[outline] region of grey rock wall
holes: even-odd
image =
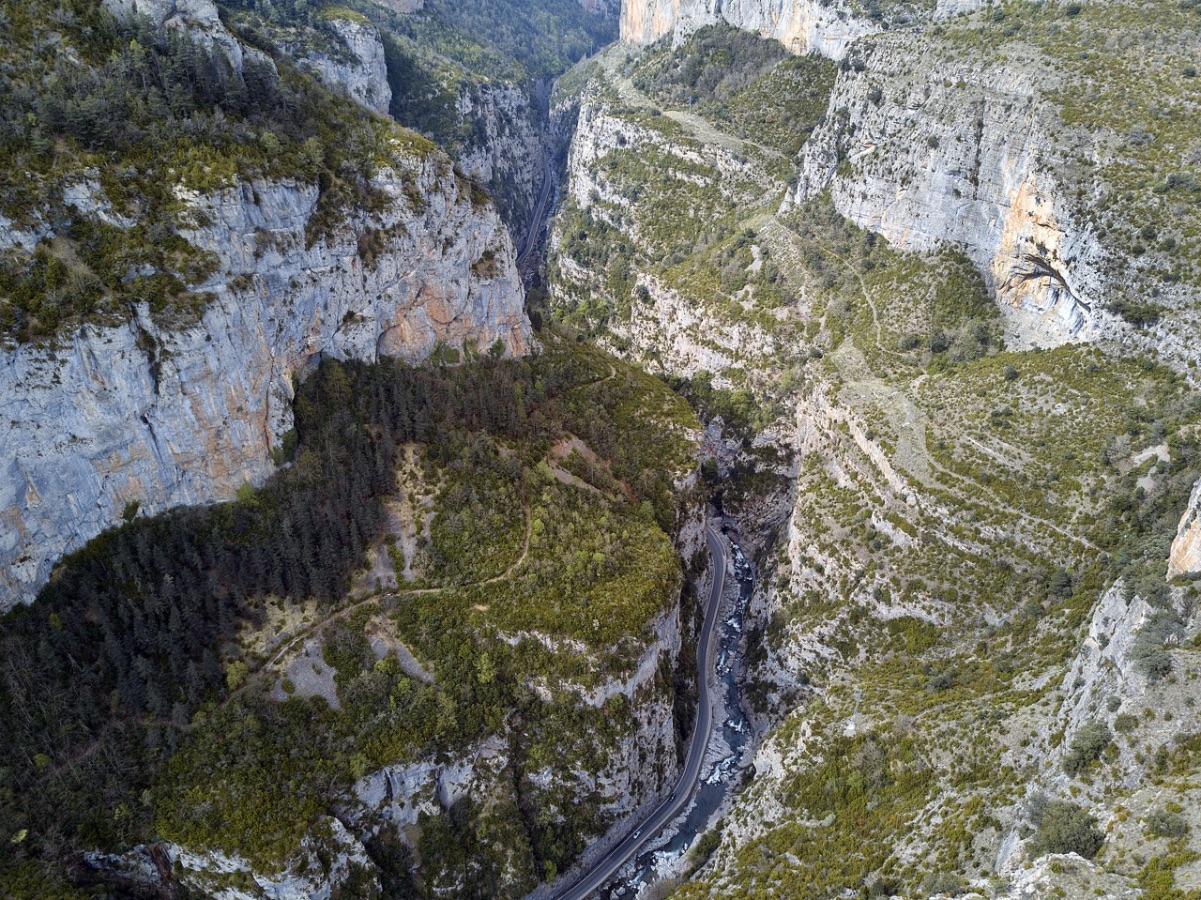
[[[853,40],[879,30],[879,26],[853,14],[842,0],[827,3],[820,0],[623,0],[621,19],[621,39],[628,43],[649,44],[670,34],[678,42],[697,29],[723,21],[734,27],[779,40],[793,53],[818,53],[836,59],[843,58]]]
[[[460,120],[471,128],[471,137],[458,149],[457,162],[463,171],[486,188],[494,198],[506,223],[518,240],[533,225],[532,214],[545,172],[545,123],[529,91],[515,84],[497,82],[461,86],[456,107]]]
[[[345,53],[340,55],[299,54],[301,64],[315,72],[326,84],[341,89],[356,102],[383,115],[387,115],[392,101],[392,91],[389,84],[383,43],[378,29],[368,22],[344,17],[335,17],[328,21],[345,46]]]
[[[900,249],[923,251],[948,243],[961,247],[979,267],[1005,314],[1011,345],[1047,347],[1101,336],[1116,326],[1102,311],[1106,290],[1100,267],[1106,253],[1087,228],[1077,223],[1058,183],[1040,158],[1051,142],[1051,113],[1044,109],[1037,83],[1023,64],[996,64],[948,53],[939,67],[915,65],[912,60],[944,50],[921,35],[878,35],[854,47],[855,64],[840,73],[825,120],[801,152],[798,185],[789,202],[798,202],[829,189],[838,210],[861,226],[880,233]]]
[[[444,157],[433,154],[422,160],[397,155],[396,169],[381,169],[376,185],[392,199],[377,217],[352,211],[337,233],[306,248],[305,226],[317,202],[317,188],[286,182],[247,184],[212,195],[184,197],[207,224],[185,235],[193,244],[216,255],[220,269],[202,289],[215,295],[199,323],[176,331],[161,327],[143,310],[128,324],[116,328],[84,327],[54,348],[22,344],[0,355],[0,610],[33,599],[57,559],[118,521],[131,501],[150,514],[176,505],[228,500],[243,483],[260,483],[272,470],[271,451],[292,426],[292,379],[326,353],[337,358],[424,360],[438,345],[485,350],[499,340],[507,354],[523,354],[532,341],[511,241],[492,206],[476,206]],[[370,264],[359,255],[359,240],[371,229],[385,239],[385,249]]]

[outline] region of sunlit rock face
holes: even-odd
[[[417,363],[438,347],[487,349],[499,342],[510,356],[525,353],[531,341],[511,239],[492,206],[476,204],[443,155],[432,153],[380,171],[375,184],[390,200],[379,212],[349,211],[334,233],[310,242],[305,230],[318,201],[317,187],[286,182],[244,184],[211,195],[183,197],[203,224],[183,236],[219,260],[216,273],[196,290],[214,295],[198,323],[174,329],[153,321],[145,308],[122,327],[85,327],[50,346],[21,345],[0,353],[0,457],[0,609],[31,601],[57,559],[120,520],[129,503],[145,512],[230,498],[243,483],[260,483],[273,469],[271,453],[292,426],[293,379],[323,355],[369,360],[388,355]],[[384,243],[364,255],[364,237],[376,235]]]

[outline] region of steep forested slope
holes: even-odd
[[[695,425],[686,406],[653,380],[590,352],[562,346],[527,362],[478,361],[456,369],[326,363],[300,387],[292,462],[259,490],[245,489],[233,503],[134,519],[65,560],[35,604],[4,619],[0,703],[5,719],[4,841],[15,850],[4,884],[37,895],[62,871],[94,879],[118,863],[82,854],[162,838],[196,884],[214,888],[224,870],[324,883],[305,869],[306,854],[346,854],[354,869],[327,878],[361,878],[361,890],[379,891],[381,879],[417,879],[465,891],[486,878],[493,892],[514,895],[565,864],[620,811],[659,781],[629,759],[657,759],[665,777],[675,763],[671,668],[679,647],[679,564],[670,539],[688,524],[675,485],[689,469]],[[444,822],[415,779],[408,801],[428,834],[413,872],[375,846],[346,850],[346,837],[328,833],[330,815],[391,847],[401,837],[385,812],[394,793],[372,799],[371,773],[464,754],[469,773],[481,743],[494,748],[462,805]],[[437,829],[485,830],[514,828],[508,847],[471,851],[463,862],[448,859]],[[601,773],[619,790],[597,786]]]

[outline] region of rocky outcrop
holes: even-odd
[[[581,701],[598,708],[613,698],[625,698],[632,714],[634,729],[614,750],[594,779],[586,773],[545,771],[545,778],[563,780],[563,787],[582,796],[596,789],[605,814],[618,822],[635,811],[648,800],[665,792],[680,772],[676,755],[675,726],[673,712],[674,692],[664,691],[655,679],[666,668],[673,668],[683,645],[678,601],[668,614],[659,617],[653,627],[654,638],[629,676],[581,693]]]
[[[533,226],[532,217],[536,200],[545,172],[544,118],[529,90],[516,84],[494,82],[461,85],[457,100],[458,117],[470,130],[470,134],[455,154],[459,168],[488,190],[495,200],[503,218],[518,241]]]
[[[307,838],[287,867],[276,873],[264,874],[256,871],[248,859],[216,850],[193,850],[167,843],[140,845],[120,855],[98,852],[84,853],[84,863],[110,882],[135,888],[135,896],[174,896],[180,884],[209,896],[217,895],[227,900],[258,900],[263,897],[279,900],[303,900],[326,899],[354,876],[359,890],[368,889],[368,896],[377,896],[380,890],[378,871],[362,845],[336,817],[320,818],[313,837]]]
[[[946,242],[963,248],[979,267],[1003,310],[1013,346],[1049,346],[1096,337],[1105,331],[1107,318],[1100,311],[1106,292],[1101,272],[1104,252],[1088,228],[1076,222],[1053,176],[1040,165],[1040,152],[1053,141],[1037,85],[1024,65],[1000,65],[954,54],[948,47],[926,46],[929,36],[893,35],[876,37],[855,47],[856,64],[841,73],[829,104],[829,115],[802,152],[800,175],[793,202],[830,190],[837,209],[857,224],[882,234],[901,249],[924,251]],[[949,60],[936,68],[911,66],[914,58],[932,56]]]
[[[215,255],[220,268],[200,289],[214,295],[198,324],[173,330],[154,322],[145,308],[123,327],[84,327],[52,348],[24,344],[0,354],[0,573],[0,609],[32,600],[56,560],[119,520],[128,503],[152,513],[175,505],[227,500],[243,483],[259,483],[272,471],[271,453],[292,426],[292,380],[322,355],[372,360],[385,355],[418,363],[439,346],[484,350],[498,341],[508,355],[525,353],[531,341],[511,240],[492,206],[479,206],[440,153],[418,158],[398,150],[393,167],[380,169],[374,185],[388,201],[377,214],[350,209],[336,232],[313,243],[305,233],[318,201],[317,187],[287,182],[245,184],[209,196],[181,195],[199,226],[185,235],[194,245]]]
[[[1094,897],[1133,898],[1142,896],[1142,892],[1130,887],[1127,879],[1105,871],[1102,867],[1075,854],[1048,854],[1036,860],[1028,867],[1015,870],[1003,893],[997,893],[997,897],[1011,898],[1056,897],[1066,900],[1089,900]],[[985,897],[984,893],[968,893],[965,898]]]
[[[879,26],[867,19],[858,17],[844,3],[815,0],[667,0],[623,0],[621,19],[621,39],[629,43],[647,44],[671,34],[677,43],[696,29],[723,21],[734,27],[779,40],[790,51],[798,54],[817,53],[840,60],[855,39],[879,30]]]
[[[1198,482],[1193,491],[1187,508],[1179,524],[1177,535],[1171,547],[1168,564],[1168,578],[1201,573],[1201,481]]]
[[[221,52],[236,71],[241,72],[246,58],[253,58],[270,66],[270,58],[259,51],[244,47],[225,27],[212,0],[103,0],[103,6],[118,19],[128,22],[141,17],[148,18],[159,32],[168,30],[183,31],[206,48]]]
[[[421,813],[436,815],[471,793],[473,788],[498,777],[509,762],[507,742],[494,737],[482,742],[473,753],[442,762],[426,760],[414,763],[387,766],[360,779],[353,787],[354,798],[362,807],[355,815],[373,814],[398,831],[416,824]]]
[[[377,5],[403,14],[407,14],[420,11],[424,8],[424,0],[373,0]]]
[[[624,835],[633,825],[629,815],[665,793],[678,775],[673,689],[665,684],[662,674],[676,664],[684,639],[679,603],[655,619],[643,655],[623,672],[584,686],[547,675],[536,675],[528,686],[542,701],[562,703],[570,697],[585,716],[616,708],[622,710],[603,736],[589,731],[561,734],[558,757],[552,763],[531,766],[521,737],[507,729],[487,737],[461,752],[429,759],[405,760],[360,777],[341,816],[364,840],[391,835],[412,843],[424,817],[442,817],[463,799],[485,821],[499,810],[514,810],[519,801],[537,812],[540,821],[562,823],[572,819],[571,808],[582,804],[595,808],[597,831],[610,822],[616,823],[608,834],[584,833],[579,836],[591,842],[590,855]],[[503,867],[504,896],[521,895],[533,888],[540,874],[533,871],[526,832],[519,827],[510,837],[511,864]],[[555,652],[589,653],[586,647],[542,633],[501,636],[511,643],[538,642]],[[698,508],[679,536],[678,546],[685,551],[694,547],[704,525]],[[438,879],[447,874],[422,869],[423,877]],[[496,826],[477,825],[483,831]]]
[[[987,5],[987,0],[937,0],[933,18],[938,21],[975,11]]]
[[[1140,709],[1147,691],[1147,679],[1138,669],[1132,652],[1139,633],[1155,612],[1142,597],[1127,598],[1124,582],[1118,581],[1104,594],[1094,610],[1087,635],[1063,681],[1061,689],[1067,700],[1064,707],[1066,737],[1070,738],[1082,725],[1094,718],[1112,716],[1113,711],[1103,705],[1111,696],[1124,700],[1129,708]]]
[[[344,51],[337,54],[297,53],[301,65],[314,71],[326,84],[345,91],[355,101],[381,114],[387,115],[392,101],[392,91],[389,84],[383,43],[378,29],[367,20],[359,16],[332,14],[325,19],[344,45]]]
[[[334,53],[323,53],[302,47],[283,45],[302,66],[311,70],[330,86],[344,90],[355,101],[382,114],[387,114],[391,103],[392,93],[388,82],[383,44],[378,29],[362,16],[350,12],[334,11],[324,18],[342,46]],[[104,6],[118,19],[128,22],[141,17],[148,18],[160,33],[169,30],[183,31],[207,49],[219,51],[236,71],[242,72],[248,59],[274,69],[274,64],[266,54],[242,44],[222,23],[217,8],[211,0],[104,0]]]

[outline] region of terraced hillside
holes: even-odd
[[[704,849],[678,896],[925,896],[971,890],[986,896],[1185,896],[1198,888],[1190,790],[1196,772],[1197,586],[1186,577],[1167,581],[1168,556],[1201,469],[1201,400],[1192,381],[1196,343],[1175,339],[1192,331],[1188,281],[1156,268],[1145,241],[1134,263],[1131,224],[1169,206],[1166,168],[1188,164],[1189,154],[1137,161],[1093,129],[1093,193],[1064,167],[1080,147],[1005,130],[1012,115],[1033,116],[1051,134],[1085,136],[1081,119],[1156,135],[1142,146],[1185,147],[1198,136],[1186,114],[1192,82],[1175,36],[1195,27],[1189,5],[1101,3],[1086,5],[1008,4],[910,33],[862,38],[837,66],[723,27],[700,29],[680,45],[610,49],[562,102],[581,106],[565,206],[555,226],[551,302],[560,317],[622,354],[722,399],[706,407],[743,431],[712,470],[760,473],[760,491],[796,474],[785,533],[760,555],[759,630],[748,638],[748,693],[767,732],[754,761],[754,779]],[[1096,265],[1087,328],[1063,327],[1043,303],[1056,288],[1045,273],[1016,296],[954,215],[970,198],[952,161],[970,150],[1004,158],[998,142],[1027,140],[1047,212],[1001,251],[1037,242],[1053,206],[1065,264]],[[1123,60],[1141,48],[1170,85],[1152,105],[1135,103]],[[1006,74],[1031,73],[1034,112],[994,93]],[[753,499],[737,508],[746,529],[765,528],[768,506]],[[970,112],[982,91],[984,135],[955,130]],[[1102,33],[1111,51],[1091,56],[1071,42]],[[1186,230],[1195,203],[1179,198],[1170,228]],[[1155,316],[1133,315],[1130,297],[1154,298]],[[1126,204],[1098,204],[1098,192],[1122,191]],[[1076,256],[1085,234],[1101,250]],[[1120,171],[1140,181],[1118,189]]]

